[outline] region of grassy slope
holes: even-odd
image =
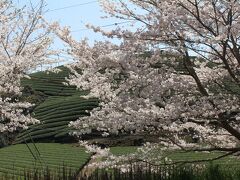
[[[74,121],[80,117],[88,115],[89,114],[84,111],[92,109],[98,105],[98,101],[95,99],[91,99],[87,100],[79,97],[84,94],[85,96],[86,92],[76,90],[76,87],[72,86],[66,86],[62,83],[66,81],[65,78],[69,76],[69,72],[66,68],[60,67],[62,71],[59,73],[54,73],[38,72],[31,75],[31,79],[23,79],[22,84],[26,87],[27,85],[31,89],[36,92],[41,92],[45,96],[45,101],[39,104],[34,110],[32,115],[42,122],[39,124],[30,126],[28,130],[21,132],[17,137],[15,143],[20,143],[31,140],[31,137],[35,141],[42,140],[53,141],[57,138],[65,138],[69,136],[68,133],[72,131],[72,129],[68,127],[69,121]]]
[[[32,170],[36,168],[39,170],[44,169],[47,167],[51,170],[56,171],[60,169],[63,165],[69,168],[73,171],[77,171],[90,159],[90,154],[87,154],[83,148],[79,147],[75,147],[71,145],[67,144],[49,143],[40,143],[36,144],[37,150],[33,144],[28,144],[29,148],[31,149],[32,153],[31,153],[26,144],[13,145],[5,148],[0,149],[0,155],[1,159],[0,164],[0,177],[4,176],[5,173],[19,175],[19,176],[23,175],[24,171]],[[34,155],[36,158],[35,160]]]

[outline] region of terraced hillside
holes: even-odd
[[[47,72],[45,71],[41,72],[37,72],[30,75],[31,79],[27,79],[27,78],[22,80],[22,85],[31,87],[33,90],[42,92],[43,93],[47,96],[70,96],[80,92],[73,86],[67,86],[62,83],[67,81],[66,80],[65,78],[66,78],[69,76],[70,72],[66,67],[62,66],[58,67],[61,71],[57,73],[51,72]]]
[[[90,154],[86,153],[84,148],[78,147],[73,146],[68,144],[48,143],[39,143],[37,144],[24,144],[14,145],[4,148],[0,149],[0,155],[1,159],[0,164],[0,177],[5,177],[7,174],[10,178],[14,175],[19,178],[24,175],[24,172],[28,172],[32,171],[36,169],[39,171],[44,171],[47,167],[51,172],[56,172],[61,171],[63,167],[67,168],[66,170],[70,171],[75,172],[79,171],[90,159]]]
[[[60,67],[62,71],[59,73],[54,73],[38,72],[31,75],[31,79],[25,79],[21,82],[25,87],[29,87],[35,92],[41,92],[45,99],[44,101],[37,105],[37,106],[33,111],[32,116],[36,118],[42,122],[39,124],[33,125],[29,127],[29,129],[22,132],[16,137],[15,143],[20,143],[33,140],[36,141],[42,140],[46,141],[53,141],[57,139],[63,139],[69,137],[69,132],[73,131],[68,126],[69,122],[78,119],[79,117],[89,115],[86,111],[92,109],[98,105],[97,99],[84,99],[79,96],[84,95],[88,92],[81,91],[77,91],[76,87],[64,85],[65,79],[69,74],[69,72],[66,68]]]

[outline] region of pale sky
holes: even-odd
[[[108,26],[103,29],[113,29],[115,26],[110,24],[118,23],[123,21],[115,19],[102,19],[101,17],[105,15],[102,11],[97,0],[45,0],[47,5],[45,9],[49,11],[44,14],[45,18],[49,21],[58,21],[63,26],[67,26],[71,27],[72,34],[75,38],[79,40],[86,37],[92,42],[95,40],[106,40],[106,38],[88,29],[86,29],[85,24],[91,24],[99,26]],[[16,6],[22,6],[26,4],[29,4],[30,0],[14,0],[12,1],[18,5]],[[32,3],[35,4],[39,2],[39,0],[31,0]],[[117,42],[117,40],[113,40],[113,42]]]
[[[50,22],[57,21],[59,22],[61,26],[69,26],[72,32],[73,37],[78,40],[88,37],[90,45],[95,41],[102,41],[106,40],[110,41],[114,43],[119,43],[120,41],[116,39],[108,39],[104,37],[99,33],[96,33],[86,28],[84,24],[92,24],[98,26],[108,26],[102,28],[107,29],[114,29],[114,23],[124,22],[117,19],[102,19],[101,17],[105,15],[102,10],[97,0],[45,0],[46,4],[44,17]],[[30,0],[17,0],[13,0],[17,7],[21,7],[25,5],[29,5]],[[63,48],[63,43],[56,38],[53,48],[56,49]],[[62,57],[64,61],[70,62],[71,58],[69,56],[65,57],[63,53]],[[39,3],[39,0],[31,0],[31,2],[35,5]],[[67,62],[64,62],[57,65],[65,64]]]

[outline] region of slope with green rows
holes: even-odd
[[[62,83],[65,82],[66,82],[66,78],[69,76],[70,72],[66,67],[62,66],[61,66],[57,68],[61,71],[57,73],[48,71],[43,71],[34,73],[30,75],[30,79],[26,78],[22,80],[22,86],[28,86],[32,88],[33,90],[42,92],[43,93],[47,96],[70,96],[80,92],[78,91],[77,91],[75,86],[67,86]]]
[[[17,137],[14,143],[16,144],[19,143],[33,141],[44,141],[51,142],[57,139],[63,139],[69,137],[69,133],[73,131],[68,125],[70,121],[74,121],[83,116],[90,115],[85,110],[91,110],[96,107],[97,107],[98,103],[97,99],[85,99],[80,96],[84,95],[88,92],[78,90],[73,86],[68,86],[63,84],[70,73],[68,69],[64,67],[59,67],[62,71],[58,73],[48,72],[38,72],[30,75],[31,79],[24,79],[22,82],[23,86],[34,93],[30,96],[35,98],[29,98],[28,94],[26,97],[33,101],[35,104],[34,100],[38,103],[32,112],[32,116],[40,121],[40,123],[35,125],[31,125],[27,130],[21,132]],[[41,100],[43,101],[38,101],[34,95],[34,94],[41,94]]]

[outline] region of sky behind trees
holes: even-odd
[[[103,36],[99,33],[93,32],[93,30],[86,28],[85,24],[89,24],[99,26],[107,30],[112,29],[116,27],[115,23],[121,23],[125,21],[113,18],[104,18],[106,19],[100,18],[105,15],[100,6],[98,1],[96,0],[45,0],[46,5],[45,10],[44,16],[50,23],[55,21],[59,22],[61,26],[69,26],[72,32],[73,37],[77,40],[80,40],[84,38],[88,38],[91,45],[96,41],[103,41],[107,40],[115,43],[119,43],[120,41],[116,39],[109,39]],[[31,4],[35,6],[39,4],[40,0],[13,0],[17,7],[30,6]],[[63,48],[64,44],[60,40],[56,38],[52,48],[59,49]],[[67,56],[63,54],[60,58],[63,59],[62,63],[56,65],[56,66],[67,63],[71,62],[71,57]],[[46,69],[41,67],[40,70]],[[57,57],[52,57],[55,58]]]
[[[45,0],[46,4],[46,9],[45,7],[46,12],[44,15],[49,22],[58,21],[63,26],[67,26],[71,27],[72,33],[75,39],[79,40],[85,37],[87,37],[92,44],[96,40],[106,40],[106,38],[90,30],[85,27],[86,24],[92,24],[98,26],[105,26],[104,29],[110,29],[114,27],[114,23],[124,22],[113,18],[111,19],[102,19],[101,17],[105,15],[102,11],[100,6],[97,0],[59,0]],[[21,7],[21,6],[30,4],[30,0],[20,0],[14,0],[17,6]],[[31,0],[31,2],[35,5],[39,4],[39,0]],[[116,39],[112,42],[118,42]]]

